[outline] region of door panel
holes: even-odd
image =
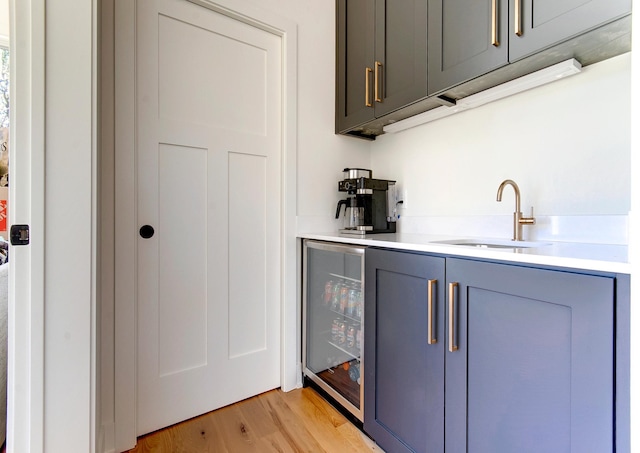
[[[201,247],[207,242],[207,192],[200,189],[207,186],[207,149],[161,144],[159,148],[158,165],[158,229],[157,233],[158,251],[158,329],[157,333],[159,370],[160,376],[202,366],[207,364],[207,341],[206,304],[208,287],[206,274],[207,262],[206,248]],[[187,231],[189,236],[189,241],[175,240],[184,236]]]
[[[264,301],[268,300],[265,273],[266,249],[263,235],[255,235],[256,231],[266,231],[267,208],[265,199],[267,178],[266,157],[237,153],[229,153],[229,180],[231,184],[229,190],[234,191],[233,187],[244,188],[236,191],[234,202],[229,204],[229,246],[235,253],[229,255],[229,357],[235,357],[266,349],[267,308]]]
[[[564,1],[546,2],[542,1],[534,6],[532,16],[532,25],[534,28],[542,25],[564,14],[570,13],[573,10],[584,6],[593,0],[562,0]]]
[[[474,451],[487,452],[495,451],[496,444],[505,452],[571,451],[571,351],[572,315],[570,307],[476,288],[469,288],[468,303],[468,425],[468,445],[473,447]]]
[[[373,75],[366,72],[367,68],[373,70],[374,56],[374,32],[375,9],[374,0],[338,0],[336,5],[338,9],[337,38],[337,58],[336,85],[337,89],[336,132],[341,132],[370,120],[374,119],[373,97]],[[369,98],[371,106],[365,105],[366,95],[365,89],[367,76],[369,80]]]
[[[507,3],[496,0],[497,10],[495,17],[492,13],[492,0],[487,0],[470,2],[465,0],[429,0],[429,32],[428,48],[429,94],[433,94],[474,78],[506,64],[508,60],[507,23]],[[494,45],[492,37],[492,25],[495,20],[497,41]]]
[[[383,65],[378,71],[382,102],[375,101],[375,116],[379,117],[425,97],[427,92],[427,0],[398,1],[376,0],[376,26],[375,59]]]
[[[233,28],[235,20],[218,15],[219,22],[216,30],[205,29],[207,23],[188,23],[163,15],[159,15],[159,113],[161,117],[255,134],[264,135],[266,126],[264,113],[267,99],[265,75],[267,58],[266,49],[253,46],[223,34],[227,28]],[[264,32],[258,31],[247,25],[243,30],[248,39],[259,39]],[[233,61],[233,70],[224,70],[227,61]],[[209,58],[196,58],[195,55],[209,55]]]
[[[139,225],[154,225],[156,234],[148,239],[138,238],[138,397],[137,408],[138,434],[146,433],[279,386],[280,379],[279,310],[281,146],[281,38],[184,0],[142,0],[138,2],[137,58],[137,212]]]
[[[409,253],[368,248],[365,253],[365,354],[364,358],[365,376],[364,430],[386,451],[422,453],[444,451],[444,344],[444,294],[445,258]],[[429,345],[429,285],[432,289],[432,340]]]
[[[442,21],[443,27],[447,32],[446,39],[442,39],[442,67],[445,71],[462,62],[467,61],[489,50],[491,45],[491,27],[492,15],[491,1],[470,2],[458,0],[442,2]],[[472,19],[479,22],[482,26],[471,26]]]
[[[511,11],[512,16],[509,20],[509,61],[512,62],[534,53],[552,45],[599,26],[631,12],[631,0],[535,0],[520,0],[522,7],[522,16],[521,20],[522,32],[521,36],[515,35],[513,11]],[[510,0],[512,7],[515,0]]]
[[[447,283],[459,283],[455,293],[452,313],[447,310],[447,320],[453,312],[453,338],[459,349],[446,353],[446,450],[453,453],[466,452],[493,453],[555,451],[578,452],[588,451],[611,452],[614,438],[613,330],[614,314],[614,279],[606,277],[480,262],[447,258]]]

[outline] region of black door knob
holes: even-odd
[[[154,228],[150,225],[144,225],[140,228],[139,232],[140,236],[145,239],[151,238],[154,234]]]

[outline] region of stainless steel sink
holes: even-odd
[[[451,240],[433,241],[434,244],[441,244],[461,246],[494,249],[509,249],[532,248],[542,247],[550,245],[549,243],[541,242],[531,242],[523,241],[483,239],[453,239]]]

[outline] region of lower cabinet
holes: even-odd
[[[373,249],[365,249],[365,329],[364,356],[365,380],[364,429],[387,453],[400,452],[443,452],[444,444],[445,389],[443,384],[444,370],[444,311],[442,303],[431,304],[432,310],[429,314],[429,286],[433,303],[444,298],[445,258]],[[430,322],[433,326],[431,330],[432,338],[428,338]]]
[[[366,249],[365,355],[366,372],[364,428],[386,452],[500,453],[505,452],[614,452],[614,347],[615,278],[610,277],[384,250]]]

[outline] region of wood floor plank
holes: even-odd
[[[349,431],[348,427],[359,430],[352,424],[342,414],[329,404],[318,394],[310,388],[305,388],[297,391],[281,394],[282,399],[289,402],[292,410],[304,423],[307,429],[315,438],[320,439],[327,452],[336,452],[351,451],[355,452],[372,451],[371,446],[366,444],[362,438],[353,435],[353,431]],[[338,430],[344,426],[348,428],[342,431]],[[378,452],[383,451],[378,448]]]
[[[326,451],[322,444],[318,440],[307,428],[303,418],[297,416],[292,408],[282,397],[285,393],[279,391],[275,392],[268,392],[259,396],[266,408],[273,423],[286,440],[293,451],[307,452],[322,452]]]
[[[304,388],[285,393],[277,389],[144,436],[138,439],[138,445],[127,453],[306,453],[369,452],[384,453],[375,443],[311,388]]]
[[[236,451],[243,452],[257,452],[256,441],[256,437],[253,431],[253,427],[249,425],[243,416],[238,405],[234,405],[222,409],[218,412],[212,412],[208,418],[212,424],[216,426],[216,430],[219,434],[226,451],[232,452]]]

